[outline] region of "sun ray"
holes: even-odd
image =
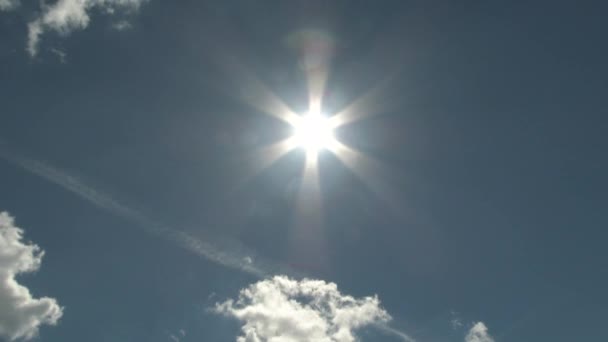
[[[379,162],[352,148],[336,140],[329,150],[334,153],[338,159],[360,179],[362,183],[366,186],[388,206],[392,211],[400,216],[404,214],[403,208],[407,208],[403,200],[397,193],[394,187],[383,181],[384,179],[389,178],[390,171]]]
[[[297,147],[297,139],[294,137],[288,137],[278,142],[265,146],[254,151],[251,157],[251,161],[255,160],[254,169],[253,167],[254,173],[259,172],[269,167],[273,164],[283,156]]]
[[[266,169],[270,167],[280,159],[298,146],[296,137],[289,137],[272,144],[264,146],[255,150],[251,153],[247,155],[245,159],[241,161],[242,165],[238,168],[241,172],[232,183],[233,184],[231,192],[241,187],[250,180]]]
[[[388,77],[370,89],[364,94],[356,99],[354,101],[341,111],[329,118],[332,127],[336,128],[365,118],[383,113],[393,108],[397,107],[399,101],[391,101],[387,99],[389,92],[390,94],[389,87],[392,81],[393,77]]]
[[[334,51],[335,45],[333,37],[329,33],[322,30],[308,30],[304,29],[293,33],[288,37],[288,42],[293,48],[297,50],[300,56],[300,64],[305,76],[308,90],[310,111],[321,111],[322,100],[328,76],[329,65]]]
[[[306,151],[306,159],[299,188],[296,197],[295,210],[292,228],[290,235],[290,258],[293,265],[299,268],[311,269],[316,271],[323,270],[328,266],[326,251],[327,253],[324,228],[324,217],[319,179],[318,158],[318,151],[312,150]]]
[[[236,88],[235,92],[239,99],[264,113],[277,118],[287,123],[292,125],[297,121],[299,116],[292,110],[275,94],[251,72],[242,64],[232,57],[226,56],[222,62],[226,71]]]
[[[320,112],[322,105],[322,96],[325,89],[325,85],[327,78],[327,66],[320,66],[315,69],[306,72],[309,95],[309,99],[310,109],[311,112]]]

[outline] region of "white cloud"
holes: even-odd
[[[482,322],[476,322],[473,326],[469,331],[465,338],[465,342],[494,342],[494,339],[489,335],[487,326]]]
[[[39,269],[44,252],[35,244],[29,244],[22,241],[23,230],[14,226],[13,218],[5,212],[0,212],[0,336],[9,340],[13,340],[21,338],[28,339],[36,336],[40,325],[45,324],[55,325],[62,315],[63,308],[59,306],[54,298],[45,297],[37,299],[32,297],[28,289],[17,282],[15,276],[22,273],[32,272]]]
[[[42,11],[41,15],[29,23],[28,28],[28,39],[27,50],[32,57],[37,54],[40,37],[45,31],[52,30],[65,36],[75,30],[86,28],[90,21],[90,11],[94,8],[98,8],[107,14],[111,14],[115,13],[115,8],[121,8],[127,10],[137,9],[140,4],[148,0],[60,0],[50,5],[43,5]],[[1,1],[11,1],[9,0],[0,0]]]
[[[28,26],[28,35],[27,50],[31,57],[37,55],[37,50],[40,38],[43,31],[42,26],[38,19],[34,21],[29,23]]]
[[[377,296],[357,299],[347,295],[342,295],[338,290],[336,284],[322,281],[305,279],[301,281],[293,280],[283,276],[276,276],[273,278],[260,281],[241,290],[237,300],[228,300],[220,304],[216,304],[215,311],[237,319],[243,322],[242,335],[237,338],[237,342],[348,342],[355,341],[354,330],[370,324],[386,323],[391,318],[381,307]]]

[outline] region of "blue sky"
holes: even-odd
[[[605,6],[597,2],[571,2],[422,1],[206,1],[110,0],[0,1],[0,212],[0,322],[0,339],[60,341],[260,341],[383,341],[454,342],[608,340],[602,321],[608,316],[606,228],[607,158],[605,97],[607,86]],[[334,130],[335,139],[356,154],[321,149],[312,169],[306,151],[298,146],[271,163],[270,145],[290,137],[294,128],[280,119],[288,112],[302,115],[310,109],[315,77],[322,77],[321,112],[350,120]]]

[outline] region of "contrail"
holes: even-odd
[[[0,140],[0,158],[32,174],[47,180],[80,197],[100,208],[134,223],[136,227],[145,232],[165,239],[174,243],[178,246],[218,264],[247,273],[259,278],[266,278],[276,274],[283,274],[296,278],[303,278],[305,275],[290,268],[257,256],[254,252],[247,249],[235,241],[223,241],[206,237],[206,241],[202,241],[184,231],[174,229],[154,221],[138,211],[133,209],[124,203],[86,184],[78,178],[47,164],[10,151]],[[406,334],[385,324],[376,324],[376,328],[388,334],[399,337],[406,342],[417,342]],[[232,248],[217,248],[222,245],[231,245]]]
[[[0,143],[0,157],[8,162],[21,168],[30,173],[54,183],[91,203],[96,206],[134,223],[136,227],[147,233],[158,236],[175,243],[180,247],[221,265],[242,271],[260,278],[264,278],[273,274],[282,273],[294,276],[296,272],[276,263],[256,257],[254,251],[245,251],[245,247],[240,245],[235,241],[222,241],[218,238],[216,242],[208,236],[205,241],[200,240],[184,231],[174,229],[154,221],[143,214],[107,194],[89,186],[77,178],[61,170],[39,161],[25,157],[10,151],[5,144]],[[237,248],[221,249],[215,246],[227,244]]]
[[[401,331],[391,327],[385,324],[375,324],[375,327],[381,331],[389,335],[392,335],[398,337],[403,341],[406,342],[417,342],[415,339],[411,337],[407,334]]]

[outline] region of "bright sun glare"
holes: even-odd
[[[294,136],[297,142],[297,145],[309,151],[317,151],[329,148],[334,141],[333,128],[328,119],[320,113],[312,111],[301,117],[294,126]]]

